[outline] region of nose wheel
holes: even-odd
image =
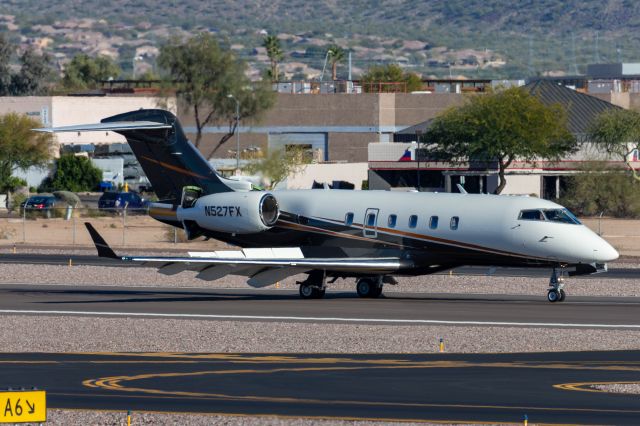
[[[566,293],[564,289],[564,279],[562,275],[562,271],[559,276],[555,268],[554,268],[549,284],[550,287],[548,291],[547,296],[548,301],[553,303],[558,302],[563,302],[566,297]]]
[[[549,290],[547,295],[548,301],[553,303],[557,302],[561,302],[565,300],[566,294],[567,293],[563,290],[556,290],[550,289],[552,290]]]

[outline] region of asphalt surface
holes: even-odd
[[[432,324],[506,326],[640,329],[640,298],[626,298],[568,297],[564,303],[549,303],[544,296],[399,293],[387,292],[379,299],[360,299],[352,292],[329,291],[323,300],[301,300],[297,291],[283,290],[226,289],[137,287],[79,286],[21,284],[1,284],[0,289],[0,314],[19,314],[36,315],[41,314],[128,317],[163,317],[211,320],[345,322],[351,323]]]
[[[0,263],[65,265],[69,264],[70,259],[74,265],[102,266],[125,267],[140,267],[140,264],[129,262],[124,262],[116,259],[102,258],[95,255],[34,254],[10,254],[0,254]],[[461,267],[454,270],[455,274],[477,276],[491,275],[500,276],[527,277],[549,277],[551,273],[549,268],[499,268],[477,267]],[[640,268],[617,268],[613,267],[608,272],[577,277],[575,278],[596,279],[606,279],[610,278],[627,279],[636,279],[640,278]],[[448,272],[443,272],[439,274],[448,274]],[[136,253],[140,254],[138,250]]]
[[[398,420],[485,422],[521,422],[526,414],[530,423],[637,424],[640,413],[640,398],[636,395],[613,394],[589,391],[593,383],[640,382],[640,351],[594,352],[466,355],[456,354],[308,355],[274,354],[53,354],[10,353],[0,354],[0,383],[14,388],[34,386],[47,391],[48,408],[73,408],[103,410],[185,412],[339,418],[389,421]]]

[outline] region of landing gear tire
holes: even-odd
[[[565,284],[564,279],[561,271],[559,276],[555,268],[554,268],[550,279],[548,292],[547,297],[548,301],[553,303],[558,302],[562,302],[566,299],[566,294],[563,288]]]
[[[311,285],[307,284],[301,284],[299,288],[299,294],[302,299],[319,299],[325,296],[325,289],[321,289],[316,286]]]
[[[565,300],[566,296],[566,292],[562,289],[560,291],[559,289],[560,295],[559,302],[563,302]]]
[[[549,290],[547,295],[548,301],[554,303],[560,301],[561,301],[562,295],[560,291],[556,290]]]
[[[377,298],[381,295],[383,290],[383,286],[381,285],[376,285],[370,297],[373,298]]]
[[[357,281],[356,288],[357,293],[359,297],[366,298],[376,298],[380,296],[382,292],[382,285],[379,285],[374,279],[366,278],[362,278]]]

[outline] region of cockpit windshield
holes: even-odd
[[[571,213],[566,209],[553,209],[549,210],[544,210],[544,213],[548,221],[567,223],[572,224],[581,224],[581,222]]]
[[[519,216],[518,220],[525,220],[546,221],[570,224],[582,224],[568,209],[532,209],[530,210],[521,210]]]

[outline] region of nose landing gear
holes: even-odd
[[[564,278],[561,271],[559,277],[556,270],[554,267],[550,280],[548,292],[547,297],[548,301],[553,303],[558,302],[562,302],[565,300],[566,294],[563,288],[565,284],[564,283]]]

